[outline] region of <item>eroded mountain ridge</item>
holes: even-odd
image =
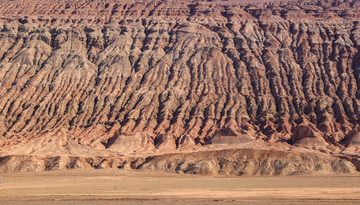
[[[34,160],[29,170],[50,169],[56,160],[63,159],[60,168],[75,168],[71,165],[83,158],[83,162],[97,168],[104,161],[118,161],[112,167],[122,167],[125,162],[135,168],[150,167],[145,163],[154,163],[152,169],[174,162],[181,166],[182,162],[177,155],[184,156],[199,153],[197,169],[210,166],[210,173],[214,172],[211,167],[217,167],[219,174],[224,167],[231,166],[226,174],[244,173],[236,156],[229,151],[223,151],[220,156],[228,157],[226,166],[220,165],[221,159],[215,159],[219,150],[251,148],[258,151],[262,157],[255,157],[251,150],[247,152],[243,166],[251,164],[262,167],[258,169],[251,167],[249,174],[261,174],[264,163],[276,170],[281,167],[288,173],[322,170],[316,164],[323,164],[323,169],[330,172],[354,172],[354,166],[359,167],[360,135],[359,119],[360,109],[360,52],[360,1],[321,1],[282,1],[263,3],[252,1],[207,2],[185,1],[176,2],[170,1],[125,2],[117,1],[1,1],[0,6],[1,23],[0,54],[0,149],[2,171],[22,171],[23,158]],[[284,163],[275,162],[279,154],[268,154],[270,149],[285,153]],[[97,156],[103,159],[92,165],[89,160]],[[293,163],[292,158],[302,166],[283,166],[287,163]],[[312,153],[305,160],[301,153]],[[209,156],[209,163],[204,165],[205,156]],[[193,167],[190,162],[182,171]],[[191,162],[197,159],[190,155]],[[13,156],[26,155],[19,158]]]

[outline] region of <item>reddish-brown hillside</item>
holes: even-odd
[[[235,175],[245,172],[239,166],[247,167],[248,174],[277,174],[276,169],[286,174],[301,172],[356,172],[354,165],[359,167],[360,145],[360,19],[360,0],[274,1],[242,0],[220,1],[130,1],[110,0],[16,1],[2,0],[0,6],[0,154],[0,171],[48,170],[52,169],[98,167],[107,162],[106,167],[150,168],[171,171],[197,169],[196,173],[224,173],[222,166],[231,166],[225,173]],[[168,168],[172,162],[174,167],[186,164],[185,168]],[[240,160],[241,153],[248,160]],[[192,162],[181,162],[181,157]],[[307,159],[305,153],[310,153]]]

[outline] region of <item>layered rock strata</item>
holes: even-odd
[[[96,157],[132,156],[144,158],[172,153],[180,156],[207,151],[222,155],[217,150],[252,148],[254,152],[264,150],[275,150],[297,156],[304,152],[342,158],[354,162],[359,159],[360,145],[359,115],[360,111],[360,0],[278,1],[178,1],[37,1],[0,1],[0,154],[3,166],[9,157],[28,155],[44,160],[50,157]],[[327,163],[333,163],[326,158],[321,166],[329,168]],[[165,163],[163,157],[155,162]],[[217,168],[220,161],[213,160]]]

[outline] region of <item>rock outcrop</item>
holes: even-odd
[[[1,162],[4,170],[46,170],[45,157],[75,157],[85,158],[122,156],[147,157],[174,153],[180,155],[190,152],[213,151],[224,149],[247,148],[282,151],[294,154],[305,152],[335,156],[358,158],[360,154],[359,140],[360,104],[360,0],[272,1],[239,0],[225,1],[148,1],[88,0],[16,1],[2,0],[0,7],[0,156],[11,158]],[[13,168],[3,162],[12,163],[11,156],[30,156],[30,162],[42,161],[39,166],[17,167]],[[88,167],[78,161],[70,160],[53,166],[63,168]],[[204,161],[204,167],[220,166],[217,160]],[[266,173],[258,170],[250,173]]]
[[[214,175],[237,176],[257,176],[266,175],[270,176],[283,175],[306,174],[325,174],[356,173],[356,167],[349,161],[325,155],[312,154],[306,153],[291,153],[280,151],[273,151],[246,149],[239,149],[233,150],[210,151],[158,155],[145,158],[141,157],[73,157],[65,156],[49,157],[27,156],[19,156],[13,155],[8,157],[0,158],[0,172],[17,172],[40,171],[47,171],[63,169],[82,169],[86,168],[105,169],[113,168],[124,169],[129,169],[186,174]]]

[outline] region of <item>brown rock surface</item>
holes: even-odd
[[[121,167],[126,165],[109,165],[112,159],[120,156],[145,158],[149,156],[167,156],[177,162],[169,153],[179,156],[194,156],[201,151],[207,151],[209,157],[193,167],[197,173],[214,174],[221,172],[219,161],[210,159],[218,150],[251,148],[261,154],[265,150],[275,150],[298,156],[308,152],[322,157],[325,152],[330,159],[319,162],[328,171],[332,157],[359,157],[360,75],[360,0],[274,1],[241,0],[225,1],[109,1],[66,1],[16,1],[2,0],[0,4],[0,140],[1,171],[46,170],[53,168]],[[93,159],[99,156],[104,158],[101,164],[85,166],[83,162],[66,158]],[[29,157],[29,166],[23,167],[16,164],[23,157]],[[266,173],[256,165],[250,174]],[[313,162],[304,161],[301,166],[309,166]],[[61,158],[49,162],[45,159],[57,157]],[[157,163],[171,163],[162,158]],[[290,158],[283,156],[284,160],[290,162]]]

